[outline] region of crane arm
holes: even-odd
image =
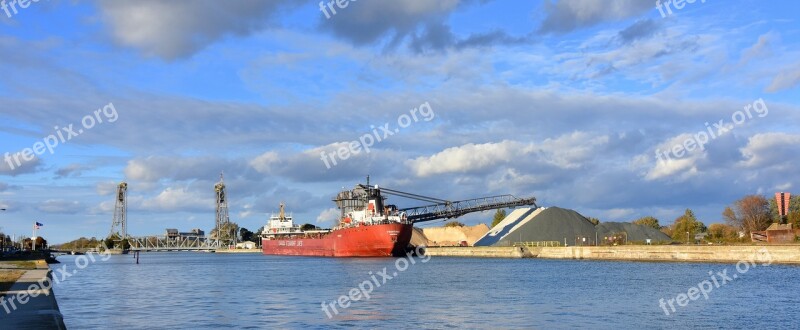
[[[501,195],[451,202],[439,203],[425,206],[401,209],[400,211],[406,212],[408,219],[413,222],[421,222],[442,219],[456,218],[464,215],[470,213],[495,209],[505,208],[529,205],[536,207],[536,200],[534,197],[528,198],[520,198],[510,195]]]

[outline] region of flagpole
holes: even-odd
[[[32,248],[33,251],[35,251],[36,235],[36,223],[35,221],[33,228]]]

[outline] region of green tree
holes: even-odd
[[[586,219],[594,225],[597,226],[601,221],[597,218],[591,217],[589,217]]]
[[[650,216],[646,216],[633,221],[633,224],[642,225],[646,226],[659,230],[661,227],[657,218]]]
[[[738,240],[738,230],[732,226],[725,224],[719,223],[715,223],[708,226],[708,234],[707,239],[711,241],[718,242],[733,242]]]
[[[673,240],[684,242],[693,242],[695,234],[705,231],[705,225],[701,222],[697,220],[694,214],[690,209],[686,209],[684,214],[676,219],[673,224],[671,232]]]
[[[218,234],[216,228],[212,229],[210,236],[213,239],[228,240],[232,241],[236,239],[237,234],[239,226],[235,222],[230,222],[223,225]]]
[[[452,221],[445,224],[444,227],[463,227],[466,225],[462,223],[457,221]]]
[[[493,220],[491,224],[491,227],[493,227],[500,223],[503,219],[505,219],[507,215],[505,210],[503,209],[497,209],[494,215]]]
[[[305,224],[301,226],[302,231],[315,230],[320,228],[312,224],[308,223]]]
[[[239,234],[242,241],[255,241],[254,238],[255,234],[247,229],[243,227],[242,226],[239,230]]]

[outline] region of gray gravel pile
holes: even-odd
[[[602,222],[597,227],[597,231],[600,238],[607,236],[613,236],[618,233],[627,232],[627,240],[633,242],[643,242],[650,238],[652,243],[663,242],[667,242],[671,241],[671,238],[662,232],[651,227],[647,226],[624,222]]]
[[[595,235],[595,228],[593,224],[574,210],[565,209],[557,207],[548,207],[532,219],[507,235],[492,246],[509,246],[516,242],[553,241],[558,241],[563,245],[566,238],[567,245],[576,245],[576,239],[583,237],[590,238],[593,242]]]

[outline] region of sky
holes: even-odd
[[[212,230],[215,217],[214,185],[223,173],[228,192],[231,220],[251,230],[259,229],[283,201],[298,222],[331,226],[336,214],[331,198],[338,192],[370,178],[373,184],[451,201],[503,194],[537,198],[538,205],[568,208],[603,221],[631,221],[649,214],[668,226],[689,207],[706,224],[722,222],[722,209],[745,195],[795,191],[800,159],[800,26],[796,1],[701,1],[671,3],[625,0],[490,1],[365,0],[324,3],[300,0],[248,1],[110,1],[34,1],[25,6],[6,0],[0,14],[0,192],[0,226],[5,233],[30,236],[34,221],[44,224],[39,233],[54,244],[82,237],[105,237],[111,229],[116,185],[128,182],[128,226],[130,235],[162,235],[165,228]],[[485,211],[460,218],[465,224],[490,223],[493,214]],[[390,197],[389,202],[407,208],[425,203]]]

